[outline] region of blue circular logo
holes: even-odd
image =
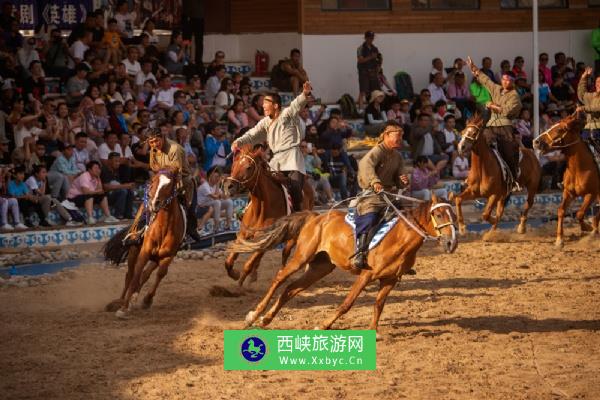
[[[242,342],[241,349],[241,353],[244,358],[248,361],[253,362],[257,362],[261,360],[266,354],[266,346],[263,340],[257,337],[248,337]]]

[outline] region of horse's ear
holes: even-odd
[[[435,192],[432,190],[430,190],[430,195],[431,195],[430,197],[432,201],[432,203],[438,203],[439,201],[439,199]]]

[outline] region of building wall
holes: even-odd
[[[289,53],[292,48],[302,48],[301,35],[295,32],[282,32],[280,33],[262,33],[240,34],[209,34],[205,36],[204,45],[204,53],[203,58],[205,62],[210,62],[213,58],[216,51],[221,50],[225,52],[226,60],[231,61],[238,61],[249,62],[254,66],[254,58],[256,50],[262,50],[268,52],[270,59],[270,67],[279,60],[290,55]]]
[[[375,44],[383,55],[383,67],[387,78],[393,85],[393,75],[400,70],[410,73],[415,91],[427,86],[431,62],[434,57],[441,57],[446,67],[450,65],[456,57],[465,58],[469,54],[478,65],[485,55],[493,58],[493,70],[499,70],[500,60],[505,59],[512,61],[516,55],[524,56],[526,72],[532,77],[532,32],[481,32],[479,33],[430,33],[380,34],[376,35]],[[313,84],[317,96],[327,101],[335,101],[344,93],[349,93],[355,98],[358,93],[358,81],[356,65],[356,50],[363,40],[362,35],[302,35],[303,62]],[[550,54],[550,64],[553,64],[553,53],[560,51],[574,57],[576,61],[583,61],[589,64],[593,62],[593,51],[590,46],[591,30],[560,31],[541,32],[539,50]]]

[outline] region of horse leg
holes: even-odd
[[[379,320],[388,295],[398,281],[398,277],[394,276],[380,279],[380,287],[375,301],[373,317],[370,325],[368,329],[377,331]]]
[[[504,212],[505,206],[505,201],[506,197],[502,197],[500,198],[499,198],[496,204],[495,224],[493,228],[494,230],[497,228],[497,224],[499,223]]]
[[[526,233],[527,225],[528,213],[534,202],[536,193],[534,189],[530,187],[526,190],[528,190],[528,196],[523,210],[520,217],[520,222],[518,226],[517,231],[520,235]]]
[[[346,298],[342,304],[338,308],[335,315],[320,326],[320,329],[325,330],[330,328],[336,320],[344,314],[347,313],[352,306],[359,295],[366,286],[371,281],[372,273],[364,270],[359,276],[352,286]]]
[[[497,220],[491,215],[493,207],[495,206],[498,200],[498,195],[494,194],[492,194],[488,199],[486,205],[482,214],[482,220],[487,222],[491,224],[492,226],[491,231],[496,229],[497,224]]]
[[[259,264],[265,252],[258,251],[254,252],[250,258],[245,264],[239,278],[238,283],[239,286],[242,287],[245,280],[248,275],[256,268],[258,268],[258,264]]]
[[[251,326],[256,320],[260,314],[262,314],[275,292],[284,281],[290,276],[301,268],[308,261],[306,257],[298,253],[290,260],[290,262],[281,268],[273,279],[271,285],[262,300],[258,304],[254,310],[249,312],[246,317],[246,327]]]
[[[463,236],[466,232],[466,226],[464,220],[462,209],[462,201],[467,200],[474,198],[473,192],[467,187],[461,194],[454,196],[455,206],[456,206],[457,220],[459,228],[459,233]]]
[[[151,289],[144,298],[142,307],[146,309],[152,305],[153,299],[156,293],[156,291],[162,279],[166,276],[168,271],[168,267],[173,260],[174,256],[169,256],[171,257],[166,257],[161,259],[157,264],[158,268],[156,275],[154,284]]]
[[[132,277],[127,289],[125,297],[122,305],[120,309],[116,313],[117,318],[124,318],[129,307],[132,295],[139,290],[139,285],[142,271],[149,259],[149,252],[142,249],[136,261]]]
[[[302,276],[289,284],[284,290],[267,313],[260,319],[261,328],[267,326],[273,319],[279,311],[288,301],[307,288],[330,273],[335,269],[335,265],[334,265],[328,261],[326,262],[317,262],[309,264],[307,269]]]
[[[595,234],[598,234],[599,232],[600,212],[600,195],[599,195],[597,200],[598,202],[598,209],[597,213],[593,216],[592,225],[593,231],[591,231]]]
[[[561,203],[558,208],[557,214],[558,218],[557,223],[557,235],[555,245],[561,248],[563,247],[563,225],[564,217],[566,212],[572,199],[571,199],[570,195],[567,191],[563,191],[563,197]]]
[[[225,262],[225,266],[228,276],[234,280],[238,280],[240,276],[238,272],[233,269],[234,264],[239,255],[239,253],[230,253]]]
[[[592,226],[588,224],[585,220],[585,214],[594,199],[593,194],[589,193],[584,196],[581,206],[577,212],[576,217],[579,222],[581,229],[581,233],[592,231]]]
[[[119,299],[114,300],[105,306],[105,310],[109,312],[114,312],[118,310],[122,305],[133,274],[136,259],[139,252],[139,247],[135,247],[135,251],[130,251],[127,258],[127,262],[128,266],[125,278],[124,286],[121,295]]]
[[[288,240],[290,241],[286,242],[285,246],[282,252],[282,265],[285,265],[291,253],[293,248],[296,244],[296,240]]]

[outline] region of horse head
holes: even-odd
[[[477,113],[468,120],[465,128],[461,133],[461,139],[458,145],[458,151],[461,156],[463,156],[470,151],[479,138],[484,126],[484,121],[482,117],[479,113]]]
[[[149,187],[147,199],[149,208],[151,212],[155,213],[170,203],[176,195],[176,186],[179,175],[179,170],[175,168],[166,168],[158,171],[154,176]]]
[[[533,142],[534,148],[544,153],[554,150],[563,149],[567,148],[579,142],[580,140],[580,135],[579,133],[583,127],[585,122],[585,112],[578,110],[572,114],[564,118],[539,135]]]
[[[438,198],[432,191],[428,214],[429,220],[423,226],[427,227],[428,234],[438,238],[440,244],[447,253],[453,253],[456,249],[458,244],[457,233],[457,218],[452,205],[442,198]]]
[[[252,191],[258,182],[259,176],[264,168],[265,161],[263,160],[264,150],[259,146],[252,148],[249,146],[245,146],[234,157],[230,176],[225,179],[223,186],[224,193],[228,196],[232,196],[240,192],[242,188]]]

